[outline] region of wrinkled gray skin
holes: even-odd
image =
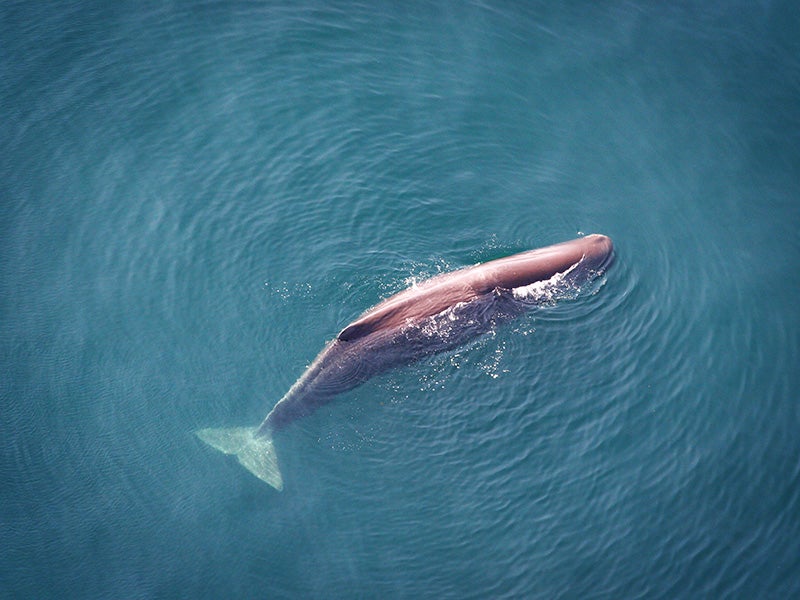
[[[609,237],[596,234],[563,243],[514,255],[434,277],[388,298],[367,311],[330,342],[263,421],[256,434],[268,436],[329,402],[336,396],[361,384],[371,377],[394,367],[409,364],[426,356],[453,348],[486,331],[498,321],[514,317],[524,311],[524,304],[514,300],[511,290],[538,282],[549,281],[555,274],[566,273],[572,285],[579,286],[601,275],[613,260],[613,245]]]

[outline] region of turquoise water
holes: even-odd
[[[800,310],[800,13],[793,3],[478,3],[213,3],[9,2],[0,5],[0,432],[0,595],[7,597],[473,597],[586,598],[790,597],[800,595]],[[594,294],[535,310],[462,348],[376,378],[288,429],[276,439],[286,489],[278,493],[193,436],[197,428],[257,425],[329,339],[369,306],[425,276],[593,232],[610,235],[618,258]]]

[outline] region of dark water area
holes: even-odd
[[[699,597],[788,598],[800,595],[800,114],[800,11],[794,3],[503,3],[33,2],[9,1],[0,8],[0,597],[685,598]],[[369,306],[427,276],[595,232],[614,239],[617,260],[593,292],[538,308],[453,350],[374,378],[276,436],[285,486],[279,493],[194,436],[198,428],[256,426],[328,341]]]

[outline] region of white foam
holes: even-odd
[[[532,302],[554,302],[558,300],[573,296],[579,289],[575,283],[569,279],[569,275],[580,265],[581,261],[579,261],[563,272],[556,273],[549,279],[535,282],[525,286],[516,287],[511,290],[514,298],[527,303]]]

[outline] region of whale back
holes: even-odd
[[[467,302],[498,289],[510,289],[549,279],[558,273],[566,271],[585,257],[600,253],[605,256],[610,250],[605,246],[610,243],[604,236],[589,236],[579,239],[498,259],[434,277],[390,297],[364,313],[340,332],[336,339],[345,342],[354,341],[377,331],[403,326],[439,313],[461,302]]]

